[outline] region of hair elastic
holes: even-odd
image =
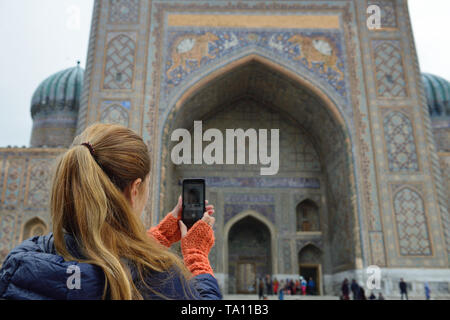
[[[89,142],[85,142],[80,144],[86,146],[89,150],[92,156],[94,157],[95,155],[95,151],[91,143]]]

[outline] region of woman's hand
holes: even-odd
[[[147,232],[148,234],[156,239],[160,243],[167,247],[169,247],[173,244],[177,242],[181,239],[181,229],[180,225],[177,221],[181,221],[182,213],[182,199],[180,194],[178,202],[174,209],[166,215],[162,221],[156,226],[151,228]],[[208,205],[208,200],[205,201],[206,212],[208,216],[214,213],[214,205]]]
[[[177,206],[176,204],[175,208],[169,213],[173,215],[173,217],[177,219],[181,219],[182,215],[182,199],[181,194],[178,199]],[[208,200],[205,200],[205,206],[206,212],[210,215],[212,215],[214,212],[214,206],[212,205],[208,205]]]
[[[201,220],[205,222],[212,228],[215,222],[215,218],[211,216],[214,211],[213,209],[211,214],[209,211],[205,212]],[[181,236],[182,238],[185,237],[188,231],[186,225],[181,221],[183,220],[179,220],[179,225],[181,232]],[[212,204],[211,207],[213,207]]]
[[[211,249],[214,244],[214,232],[212,228],[216,219],[207,212],[205,212],[202,218],[198,221],[188,230],[185,224],[180,219],[178,222],[181,233],[181,249],[186,267],[187,267],[194,276],[201,274],[209,274],[213,275],[213,271],[209,262],[208,256]]]
[[[181,194],[178,199],[177,205],[174,208],[170,213],[171,214],[177,219],[181,219],[182,211],[182,199]]]

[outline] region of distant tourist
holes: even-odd
[[[279,283],[277,279],[276,278],[275,276],[273,283],[273,291],[275,295],[278,293]]]
[[[372,290],[370,297],[369,295],[369,300],[376,300],[376,297],[374,293],[373,292]]]
[[[404,295],[407,301],[408,300],[407,289],[407,285],[405,281],[401,278],[399,283],[399,287],[401,296],[402,301],[403,299]]]
[[[267,295],[271,295],[273,294],[272,291],[272,283],[271,276],[267,274],[266,277],[266,283]]]
[[[279,300],[284,300],[284,282],[285,281],[281,280],[279,290]]]
[[[425,292],[426,300],[430,300],[430,294],[431,292],[428,282],[425,282],[424,287]]]
[[[357,300],[359,297],[359,292],[360,288],[358,284],[355,279],[352,279],[351,288],[351,290],[353,294],[353,300]]]
[[[262,279],[260,277],[259,281],[258,290],[258,295],[259,299],[263,299],[264,295],[264,283]]]
[[[378,299],[379,300],[385,300],[385,299],[381,292],[379,292]]]
[[[285,294],[290,295],[291,295],[292,291],[291,292],[292,286],[291,281],[290,279],[286,279],[286,282],[285,289],[286,287]]]
[[[291,295],[295,295],[296,293],[296,288],[295,283],[293,279],[291,279],[290,283],[290,287]]]
[[[358,300],[367,300],[366,296],[365,295],[365,291],[363,287],[361,285],[359,288],[358,296]]]
[[[309,295],[315,295],[315,288],[316,286],[315,282],[311,276],[308,281],[308,284],[307,284]]]
[[[348,280],[346,277],[343,282],[341,287],[342,295],[342,299],[345,300],[349,300],[349,285]]]
[[[301,285],[302,295],[306,295],[306,292],[307,282],[302,276],[301,279]]]

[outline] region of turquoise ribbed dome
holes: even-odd
[[[31,115],[33,119],[33,125],[30,142],[30,147],[66,147],[70,145],[73,140],[75,134],[80,104],[83,81],[84,70],[80,67],[78,61],[77,66],[63,70],[52,75],[44,80],[38,87],[32,96],[31,107]]]
[[[438,76],[426,73],[422,73],[422,80],[424,84],[429,112],[432,118],[443,118],[450,117],[450,83],[446,80]]]
[[[38,87],[32,96],[31,105],[31,113],[33,120],[37,114],[48,113],[52,113],[55,111],[64,109],[73,111],[77,111],[79,107],[83,82],[84,71],[77,62],[77,66],[66,69],[56,73],[45,79]]]

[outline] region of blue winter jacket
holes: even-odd
[[[0,299],[21,299],[44,300],[50,299],[65,300],[79,299],[86,300],[102,298],[105,281],[105,277],[101,268],[94,265],[72,261],[66,261],[55,251],[53,233],[43,236],[37,236],[26,240],[10,252],[6,258],[0,270]],[[130,267],[131,273],[138,289],[145,299],[164,299],[160,295],[156,294],[153,290],[163,295],[168,299],[182,300],[205,299],[222,299],[221,293],[216,279],[211,274],[201,274],[188,281],[184,279],[179,271],[173,270],[166,272],[149,272],[146,276],[145,281],[152,290],[148,289],[138,281],[135,269]],[[81,257],[74,238],[69,235],[65,235],[66,245],[74,257]],[[79,270],[79,287],[74,280],[75,270]]]

